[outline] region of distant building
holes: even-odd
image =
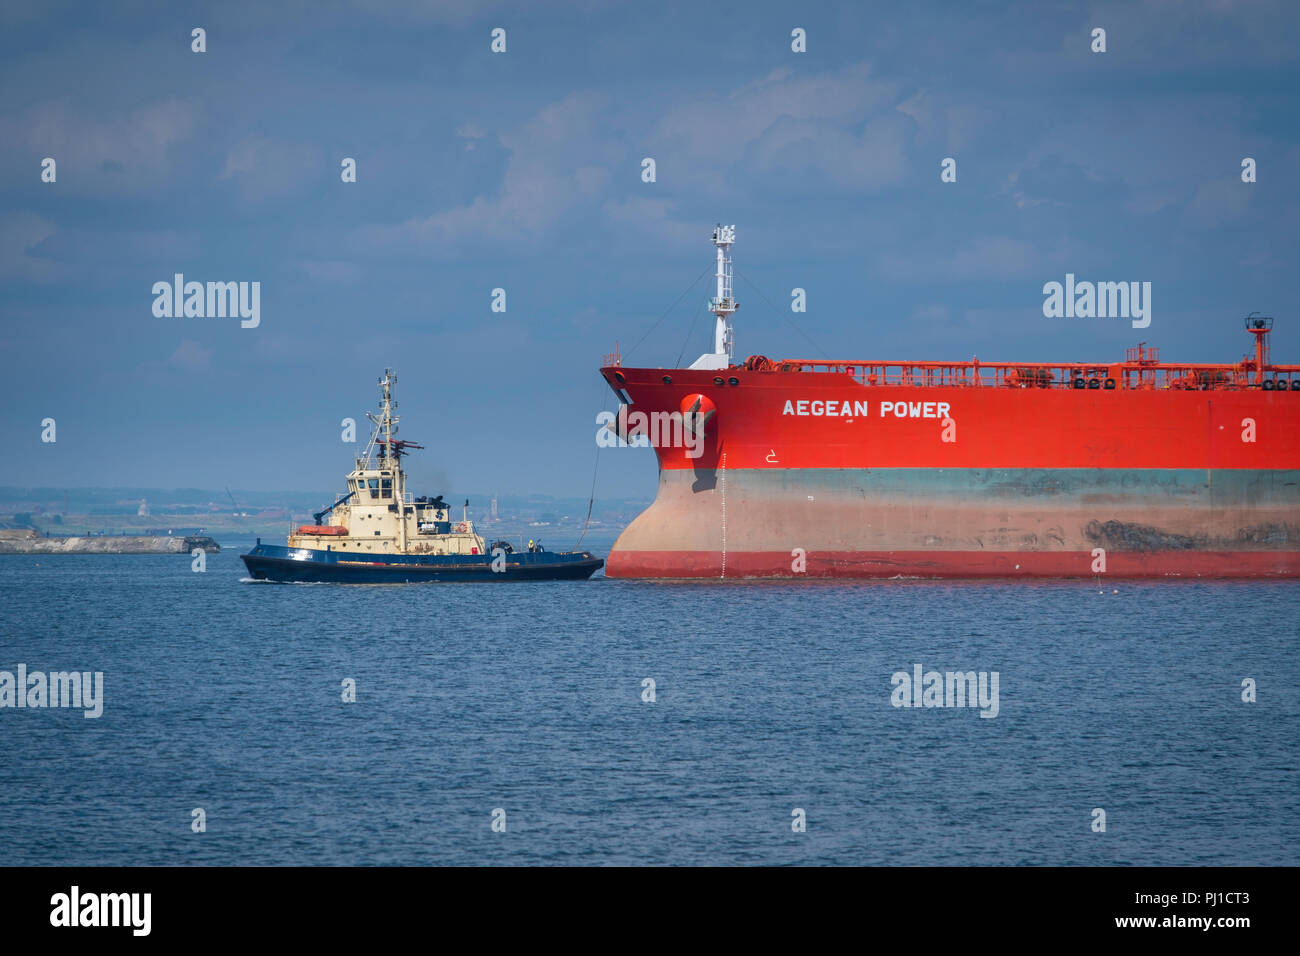
[[[150,516],[150,511],[146,499],[142,498],[137,511],[137,516]]]
[[[490,512],[490,517],[493,521],[498,520],[499,516],[498,511],[498,504],[497,497],[493,496],[491,499]]]

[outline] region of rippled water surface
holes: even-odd
[[[0,556],[0,670],[102,670],[106,700],[99,720],[72,710],[0,709],[0,844],[5,864],[1298,864],[1300,584],[1284,583],[1078,583],[663,584],[620,582],[390,586],[278,585],[246,582],[232,541],[198,574],[185,556]],[[999,672],[998,716],[981,719],[978,709],[892,707],[891,674],[923,669]],[[1257,681],[1258,703],[1242,703],[1242,679]],[[357,703],[341,701],[343,679],[356,680]],[[191,832],[193,809],[206,811],[207,833]],[[1106,810],[1106,833],[1091,832],[1094,807]],[[807,832],[792,832],[793,809],[806,811]],[[491,830],[493,809],[505,810],[506,833]],[[643,679],[654,679],[656,701],[643,702]]]

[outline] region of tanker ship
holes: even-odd
[[[732,227],[720,225],[712,234],[717,257],[714,349],[683,369],[626,367],[617,354],[606,357],[600,372],[621,403],[610,429],[623,440],[646,434],[659,459],[657,498],[620,535],[607,559],[606,575],[614,578],[983,577],[1121,577],[1291,578],[1300,576],[1300,366],[1271,364],[1268,339],[1273,319],[1251,314],[1245,328],[1254,338],[1253,355],[1231,364],[1168,364],[1146,342],[1129,349],[1123,361],[1018,363],[771,359],[757,355],[733,362]]]

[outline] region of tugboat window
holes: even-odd
[[[381,497],[386,498],[391,497],[392,491],[392,479],[381,479]]]
[[[379,497],[379,480],[376,478],[372,478],[368,480],[370,497],[373,499]]]

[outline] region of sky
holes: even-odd
[[[191,4],[125,0],[111,5],[5,0],[0,18],[0,485],[197,487],[281,490],[338,487],[357,447],[342,443],[340,422],[375,407],[382,370],[395,369],[402,437],[426,445],[409,463],[413,492],[587,495],[597,459],[596,414],[617,404],[596,371],[617,342],[628,365],[678,366],[711,349],[710,279],[714,223],[734,223],[738,357],[1102,362],[1145,339],[1168,361],[1234,362],[1251,346],[1241,318],[1255,309],[1276,317],[1273,360],[1300,363],[1295,287],[1300,201],[1300,6],[1279,0],[968,3],[666,3],[365,0]],[[1044,316],[1044,285],[1070,273],[1080,280],[1151,282],[1151,323]],[[259,282],[260,320],[155,316],[154,284],[179,273],[188,281]],[[657,471],[650,449],[602,449],[596,496],[652,497]],[[793,289],[805,289],[806,313],[791,312]],[[1255,182],[1242,182],[1243,158],[1255,160]],[[343,159],[355,159],[356,182],[343,182]],[[943,160],[955,160],[956,181],[941,180]],[[493,312],[493,289],[505,289],[505,312]],[[193,51],[193,29],[205,30],[205,52]],[[55,159],[55,181],[42,181],[44,159]]]

